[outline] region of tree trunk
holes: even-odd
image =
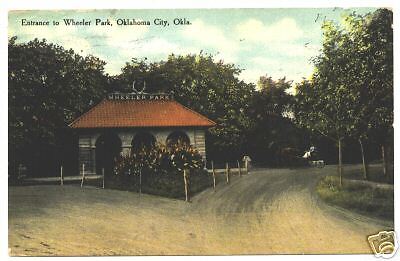
[[[238,169],[239,173],[239,177],[241,177],[241,168],[239,160],[237,160]]]
[[[190,194],[189,187],[189,177],[188,170],[186,169],[184,169],[183,173],[184,178],[185,192],[185,201],[188,202],[190,201],[190,197],[189,192]]]
[[[142,169],[140,169],[139,172],[139,195],[141,195],[142,189]]]
[[[367,180],[368,180],[368,174],[367,165],[365,157],[364,148],[363,143],[361,137],[359,140],[361,150],[361,154],[363,166],[364,179]]]
[[[343,170],[342,163],[342,140],[343,139],[339,138],[338,143],[338,152],[339,168],[338,170],[339,174],[339,185],[342,186],[342,174]]]
[[[211,161],[212,170],[213,180],[213,187],[215,193],[216,190],[216,179],[214,165],[213,161]]]
[[[383,173],[386,178],[388,172],[387,169],[387,165],[386,160],[387,162],[386,156],[385,145],[383,145],[381,146],[382,154],[382,159]]]
[[[229,174],[230,171],[229,168],[229,163],[226,163],[226,182],[228,185],[230,180],[228,179],[230,178],[229,176],[230,172]]]

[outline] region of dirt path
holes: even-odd
[[[327,207],[313,196],[312,189],[318,176],[332,170],[327,169],[273,170],[258,170],[247,176],[233,178],[229,186],[222,183],[217,186],[217,192],[207,190],[193,198],[193,202],[189,204],[184,202],[147,195],[140,196],[134,193],[90,188],[82,190],[77,186],[45,186],[11,187],[9,193],[9,243],[11,255],[135,255],[232,254],[319,253],[371,253],[366,237],[381,230],[390,228],[391,224],[387,225],[346,212],[342,213]]]

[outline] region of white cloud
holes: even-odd
[[[158,37],[154,37],[138,45],[134,48],[130,49],[129,48],[121,50],[121,53],[130,57],[137,56],[143,57],[148,56],[152,57],[157,56],[166,56],[172,53],[176,54],[180,54],[184,55],[185,54],[196,53],[200,51],[193,47],[183,46],[174,42],[169,41],[164,38]]]
[[[172,37],[168,38],[168,34],[163,38],[161,34],[156,36],[149,35],[149,27],[140,25],[132,26],[118,26],[115,20],[110,19],[114,25],[110,27],[106,26],[91,26],[86,28],[71,26],[66,26],[62,23],[57,27],[50,26],[46,27],[33,26],[29,27],[9,27],[9,36],[16,34],[25,41],[35,38],[45,38],[50,42],[59,44],[68,49],[71,48],[83,55],[92,54],[107,62],[106,71],[111,74],[119,73],[121,68],[133,57],[148,57],[152,62],[167,58],[170,53],[179,54],[198,53],[202,50],[215,55],[215,59],[234,63],[245,69],[240,76],[244,81],[256,83],[259,77],[267,73],[276,79],[286,75],[288,79],[298,81],[310,71],[307,64],[308,59],[318,53],[318,45],[299,43],[303,36],[303,31],[299,28],[294,19],[284,18],[272,24],[267,25],[258,20],[250,19],[237,25],[232,32],[219,27],[208,24],[199,19],[192,21],[192,25],[179,31]],[[244,67],[239,65],[243,62],[249,65]]]
[[[244,69],[239,76],[239,80],[240,79],[248,83],[252,83],[256,84],[260,77],[260,76],[265,75],[266,71],[262,69]]]
[[[318,46],[311,44],[305,45],[301,43],[287,43],[281,42],[283,43],[274,43],[267,46],[268,51],[278,54],[282,56],[297,57],[301,57],[302,59],[306,59],[306,60],[312,57],[317,55],[319,53],[319,49]]]
[[[121,48],[118,52],[121,57],[123,57],[122,60],[114,59],[110,60],[108,64],[105,67],[107,72],[111,74],[115,74],[119,73],[121,68],[124,66],[125,62],[128,62],[132,57],[141,58],[147,57],[150,61],[158,61],[162,59],[166,59],[168,55],[173,54],[179,55],[194,54],[200,52],[196,48],[184,46],[180,44],[166,40],[166,39],[158,37],[153,38],[149,39],[138,45],[133,48]]]
[[[249,58],[249,65],[246,70],[242,72],[241,77],[244,81],[256,83],[261,75],[267,74],[275,80],[286,76],[286,80],[291,80],[298,82],[312,73],[313,66],[309,62],[310,58],[317,55],[319,50],[318,46],[310,42],[306,43],[302,41],[305,37],[304,32],[297,24],[295,20],[291,18],[284,18],[271,24],[265,24],[258,20],[254,19],[247,20],[237,25],[235,31],[237,36],[249,45],[258,45],[258,48],[263,48],[263,52],[259,53],[256,57]]]
[[[184,29],[182,33],[184,37],[192,41],[193,41],[193,45],[197,46],[203,49],[211,48],[219,53],[214,57],[219,60],[221,59],[227,62],[235,62],[237,59],[237,53],[239,50],[239,45],[234,41],[230,39],[225,35],[223,31],[218,28],[214,26],[205,24],[201,19],[197,19],[193,21],[191,26]]]
[[[275,23],[268,25],[263,24],[261,21],[254,19],[250,19],[242,23],[238,24],[236,28],[236,32],[240,38],[244,39],[251,42],[266,44],[287,42],[291,42],[302,37],[305,33],[297,25],[295,20],[291,18],[283,18]]]
[[[287,80],[292,80],[295,82],[300,82],[303,77],[307,77],[312,74],[313,69],[313,65],[308,62],[304,60],[299,60],[280,62],[279,60],[266,58],[262,57],[255,57],[250,59],[252,66],[248,68],[241,73],[240,78],[247,82],[257,83],[260,76],[267,74],[275,80],[281,78],[286,77]]]

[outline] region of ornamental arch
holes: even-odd
[[[154,147],[154,146],[156,143],[156,139],[153,134],[147,131],[138,131],[134,136],[132,140],[131,147],[131,151],[135,152],[140,150],[144,148],[149,148]]]
[[[179,143],[187,145],[191,145],[189,136],[183,131],[179,130],[178,131],[174,131],[168,135],[168,136],[165,143],[166,143],[167,146],[170,146]]]
[[[102,170],[104,167],[105,174],[108,175],[113,172],[115,165],[115,160],[120,154],[122,150],[122,144],[121,140],[118,135],[114,132],[107,132],[100,135],[97,139],[95,145],[95,166],[96,174],[100,175],[102,174]]]

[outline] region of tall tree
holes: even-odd
[[[314,62],[316,70],[310,82],[304,82],[297,86],[296,105],[296,119],[299,124],[334,140],[338,146],[338,160],[339,166],[338,170],[340,182],[342,182],[342,151],[343,139],[348,136],[351,128],[351,115],[353,112],[350,105],[356,100],[356,97],[352,96],[345,77],[348,64],[342,62],[346,59],[346,55],[342,48],[345,42],[341,31],[337,30],[332,22],[326,22],[323,26],[324,35],[323,48],[321,55],[315,58]]]
[[[366,68],[363,74],[364,84],[368,88],[368,97],[365,102],[368,109],[366,118],[368,123],[367,136],[381,144],[382,153],[383,171],[386,176],[388,174],[387,165],[386,148],[392,139],[393,127],[393,27],[393,12],[387,9],[379,9],[372,14],[364,18],[362,29],[360,29],[362,49],[365,55],[361,56],[366,60],[362,63]]]
[[[316,71],[311,82],[305,82],[298,86],[297,120],[310,128],[316,129],[323,134],[335,138],[339,146],[339,166],[341,166],[341,141],[348,135],[358,139],[361,147],[365,176],[367,176],[363,142],[369,138],[373,137],[384,144],[392,128],[393,114],[393,68],[392,31],[391,27],[392,21],[391,11],[384,9],[380,9],[371,14],[360,16],[353,14],[346,17],[346,23],[342,28],[330,22],[323,24],[324,40],[322,54],[314,60]],[[315,111],[307,115],[301,110],[308,112]],[[338,168],[341,177],[341,167]],[[383,145],[383,156],[385,146]]]
[[[354,14],[354,13],[345,17],[344,29],[336,28],[343,35],[343,43],[340,47],[345,55],[341,67],[346,68],[346,72],[343,76],[350,91],[352,96],[356,98],[352,104],[348,104],[352,107],[350,135],[359,141],[362,154],[364,177],[368,179],[366,161],[364,153],[364,144],[372,139],[383,145],[382,146],[383,155],[385,155],[385,145],[389,139],[393,121],[393,48],[392,13],[386,9],[379,9],[373,13],[363,16]],[[383,161],[384,173],[386,173],[386,162]]]
[[[57,136],[60,130],[66,127],[73,119],[81,114],[102,97],[108,83],[107,77],[104,73],[104,62],[93,56],[81,57],[72,50],[66,50],[61,46],[48,43],[44,40],[35,40],[25,43],[16,43],[17,37],[9,38],[8,48],[9,58],[8,70],[9,92],[9,137],[10,167],[16,166],[20,163],[26,164],[31,171],[46,171],[40,166],[48,166],[49,158],[59,161],[58,153],[60,150],[57,146],[62,138]]]

